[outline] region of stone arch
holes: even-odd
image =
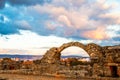
[[[59,47],[59,48],[58,50],[60,54],[61,52],[62,51],[67,48],[73,46],[79,47],[85,50],[86,52],[85,47],[85,45],[81,43],[77,42],[69,42],[71,43],[66,43]]]
[[[79,47],[86,51],[90,57],[90,58],[94,58],[94,57],[98,59],[99,57],[99,60],[101,56],[102,58],[102,52],[99,51],[101,51],[101,47],[99,45],[92,43],[85,45],[79,42],[68,42],[70,43],[66,43],[59,47],[54,47],[47,51],[41,60],[41,62],[54,63],[61,61],[60,60],[61,55],[61,51],[62,51],[67,48],[73,46]]]

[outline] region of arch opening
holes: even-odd
[[[87,52],[83,49],[79,47],[75,46],[70,46],[72,47],[69,47],[65,49],[62,51],[61,50],[61,54],[62,56],[66,56],[70,55],[82,57],[90,57]]]
[[[82,49],[81,47],[78,47],[78,46],[70,46],[70,47],[68,47],[61,51],[61,61],[63,61],[63,62],[69,62],[69,61],[72,62],[69,64],[74,65],[75,64],[75,65],[79,65],[79,64],[86,64],[87,63],[87,64],[91,62],[90,57],[88,54],[84,49]],[[72,64],[71,63],[72,63]]]

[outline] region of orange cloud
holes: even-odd
[[[106,33],[104,28],[97,28],[96,30],[88,31],[83,33],[83,36],[87,38],[99,40],[108,39],[109,38],[107,34]]]

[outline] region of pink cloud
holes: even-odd
[[[112,20],[112,22],[110,23],[116,24],[120,24],[120,12],[115,13],[111,12],[112,13],[101,14],[100,17],[103,18],[108,18]]]
[[[49,14],[49,16],[50,20],[46,20],[45,25],[46,23],[46,28],[53,31],[58,32],[57,29],[58,31],[60,26],[61,27],[64,29],[59,33],[63,34],[62,36],[68,37],[72,35],[73,36],[82,37],[80,36],[87,38],[101,40],[110,38],[106,32],[106,30],[107,26],[116,24],[120,24],[120,18],[119,14],[114,13],[109,11],[113,9],[113,5],[110,5],[106,4],[106,0],[101,1],[97,1],[89,2],[86,0],[76,0],[78,1],[70,0],[53,0],[51,4],[46,4],[42,6],[40,5],[32,6],[28,7],[28,11],[30,9],[32,9],[41,14]],[[52,23],[50,22],[54,22],[54,24]],[[67,7],[66,5],[67,3]],[[78,35],[79,34],[81,35]]]
[[[100,27],[95,30],[87,31],[83,33],[83,36],[87,38],[98,40],[108,39],[109,37],[106,33],[105,29],[101,27],[100,29]]]
[[[15,49],[0,49],[0,53],[6,54],[11,53],[27,53],[28,51],[29,50],[25,50],[21,49],[23,50]]]

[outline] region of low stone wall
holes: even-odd
[[[64,70],[58,71],[55,73],[50,73],[52,74],[48,73],[41,74],[40,71],[36,71],[24,69],[25,70],[22,69],[20,70],[0,70],[0,74],[17,74],[30,75],[46,75],[53,76],[60,75],[58,76],[62,75],[60,76],[64,75],[66,77],[83,77],[87,76],[87,73],[89,72],[82,70]]]
[[[34,75],[35,73],[35,71],[28,69],[29,70],[25,69],[22,69],[18,70],[0,70],[0,74],[5,74],[3,73],[8,74],[21,74],[30,75]],[[39,73],[38,72],[38,74],[39,74]]]

